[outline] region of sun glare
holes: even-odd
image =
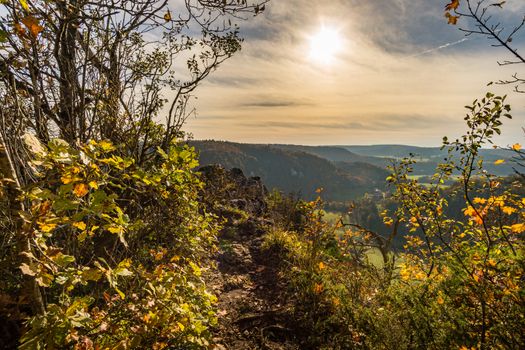
[[[322,27],[319,32],[310,38],[310,59],[315,62],[327,65],[333,63],[337,55],[342,49],[342,39],[339,32],[335,28]]]

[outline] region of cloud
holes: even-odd
[[[336,0],[328,2],[309,0],[271,1],[264,15],[242,24],[241,33],[246,39],[241,52],[222,66],[198,89],[198,118],[189,120],[188,129],[198,138],[212,138],[261,143],[269,142],[315,144],[374,143],[403,143],[439,146],[442,136],[463,134],[464,105],[488,92],[487,83],[511,76],[517,67],[499,67],[496,61],[505,57],[505,50],[492,48],[487,40],[473,36],[465,38],[456,26],[447,25],[443,12],[444,2],[423,0]],[[339,30],[345,41],[345,49],[331,66],[316,65],[308,60],[309,39],[322,25],[333,26]],[[503,142],[507,143],[522,135],[520,120],[505,123]],[[525,11],[524,3],[505,19],[506,23]],[[510,93],[511,87],[491,86],[490,90],[503,94]],[[519,96],[511,95],[509,103],[520,103]]]
[[[310,102],[290,99],[275,98],[270,96],[261,96],[249,101],[239,103],[237,107],[258,108],[284,108],[288,107],[309,106],[314,105]]]

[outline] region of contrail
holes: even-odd
[[[413,55],[409,57],[415,57],[423,55],[437,51],[448,47],[457,45],[466,41],[470,39],[467,38],[463,38],[463,39],[453,42],[444,44],[438,47],[437,47],[430,49],[424,51]]]

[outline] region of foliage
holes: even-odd
[[[288,265],[285,270],[292,281],[292,292],[298,298],[295,310],[312,335],[309,346],[333,348],[411,349],[480,348],[516,349],[525,347],[525,340],[519,330],[525,327],[523,312],[525,305],[524,265],[525,241],[522,236],[525,231],[525,200],[523,196],[523,181],[519,178],[509,184],[483,170],[483,160],[478,157],[480,148],[491,141],[492,136],[499,133],[503,117],[511,118],[504,98],[489,93],[483,99],[474,101],[465,120],[469,129],[465,136],[452,142],[444,139],[444,145],[450,149],[450,156],[438,168],[430,186],[422,186],[410,175],[414,161],[408,158],[395,165],[388,181],[395,187],[394,197],[398,203],[397,210],[382,213],[384,224],[391,227],[394,233],[397,225],[404,224],[410,233],[406,240],[405,251],[397,256],[390,253],[382,254],[385,262],[379,267],[369,260],[369,247],[387,248],[379,234],[353,224],[341,235],[342,220],[332,226],[324,222],[320,199],[305,205],[303,213],[306,223],[303,231],[277,231],[267,236],[267,247],[279,246]],[[460,187],[455,190],[463,197],[464,208],[459,216],[448,216],[448,199],[439,188],[455,172],[460,172]],[[514,149],[519,152],[522,148],[515,144]]]
[[[447,18],[448,24],[457,25],[459,20],[463,18],[468,23],[459,30],[464,32],[466,36],[474,35],[484,37],[493,43],[492,46],[504,48],[512,58],[497,62],[500,66],[511,65],[521,65],[525,64],[525,58],[520,52],[516,45],[521,39],[525,25],[525,16],[523,14],[516,16],[512,24],[512,15],[515,10],[504,0],[452,0],[445,7],[445,17]],[[515,73],[512,78],[498,81],[498,84],[509,84],[514,85],[514,91],[521,93],[525,93],[523,87],[525,80],[520,73]],[[507,22],[511,25],[505,25],[503,21]]]
[[[131,158],[120,156],[117,148],[107,141],[93,142],[76,150],[62,140],[54,139],[33,163],[39,175],[35,183],[23,189],[22,200],[31,205],[21,214],[33,248],[32,252],[24,252],[30,261],[19,266],[23,274],[36,280],[46,301],[44,314],[32,316],[21,342],[21,349],[50,348],[143,348],[202,347],[207,345],[208,328],[215,323],[213,304],[216,298],[207,292],[201,277],[203,259],[212,247],[217,230],[214,218],[204,212],[197,196],[203,185],[192,170],[197,164],[193,149],[173,143],[167,153],[159,149],[156,154],[158,161],[146,167],[140,166]]]
[[[148,150],[159,146],[166,151],[172,139],[181,136],[183,123],[193,112],[191,97],[198,85],[226,60],[241,49],[242,39],[239,34],[239,22],[263,11],[265,2],[240,1],[160,0],[122,0],[20,1],[0,1],[0,99],[3,105],[1,123],[4,136],[14,148],[13,155],[20,148],[19,139],[26,132],[33,133],[44,143],[57,136],[72,144],[76,142],[87,143],[90,139],[111,141],[115,144],[124,145],[137,162],[143,162],[151,154]],[[159,128],[159,120],[167,127]]]

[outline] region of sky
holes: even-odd
[[[211,139],[250,143],[277,143],[317,145],[382,144],[405,144],[425,146],[439,146],[443,136],[456,137],[464,133],[465,106],[489,91],[508,95],[508,101],[513,107],[514,120],[504,123],[503,136],[495,140],[502,146],[520,142],[524,137],[525,94],[512,93],[512,86],[486,86],[489,82],[507,78],[525,68],[519,65],[500,67],[496,61],[510,58],[504,49],[491,47],[491,42],[479,37],[466,37],[457,27],[470,27],[466,20],[460,19],[458,26],[447,25],[443,10],[446,0],[272,0],[262,15],[241,23],[241,34],[245,39],[242,50],[220,67],[197,89],[195,103],[197,114],[187,121],[186,129],[196,139]],[[312,44],[322,31],[336,32],[340,40],[332,44],[325,38],[325,50],[337,45],[338,51],[325,60],[312,54]],[[525,14],[525,0],[508,0],[506,9],[497,14],[508,27]],[[525,31],[513,41],[518,48],[525,46]]]

